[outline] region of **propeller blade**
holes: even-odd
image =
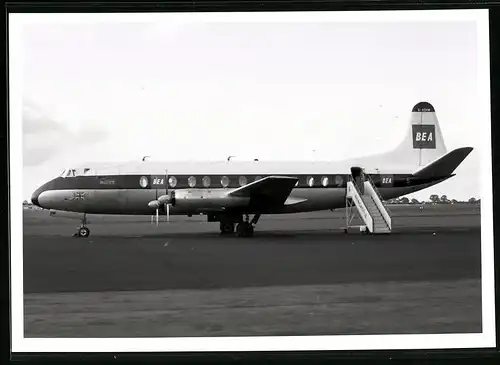
[[[156,209],[156,223],[157,227],[158,225],[159,221],[158,223],[159,215],[159,211],[160,210]]]

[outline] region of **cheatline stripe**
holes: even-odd
[[[236,188],[264,177],[273,175],[171,175],[149,175],[136,174],[130,175],[84,176],[57,178],[44,185],[43,190],[60,190],[91,189],[95,190],[106,189],[160,189],[171,188],[180,189],[195,188],[199,189],[208,188]],[[349,178],[348,174],[308,174],[291,176],[299,178],[297,188],[345,188]],[[371,176],[377,187],[407,187],[427,183],[438,180],[438,178],[430,178],[412,177],[406,174],[398,174],[394,175]],[[308,185],[312,177],[313,186]],[[223,180],[228,186],[223,185]],[[203,185],[209,183],[209,186]]]

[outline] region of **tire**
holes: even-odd
[[[248,223],[244,222],[243,223],[239,223],[237,226],[237,236],[240,237],[252,237],[254,232],[254,226]]]
[[[253,237],[254,233],[254,229],[253,225],[249,224],[246,228],[246,235],[244,236],[249,237]]]
[[[83,227],[79,228],[79,229],[78,233],[80,237],[88,237],[90,234],[90,230],[86,227]]]
[[[236,227],[236,235],[239,237],[244,237],[245,235],[245,228],[244,223],[238,223]]]
[[[221,234],[230,234],[234,233],[234,223],[221,222],[220,224],[220,228]]]

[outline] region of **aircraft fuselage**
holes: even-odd
[[[231,210],[243,214],[257,213],[256,209],[243,198],[228,197],[228,193],[241,186],[264,177],[266,175],[161,175],[132,174],[124,175],[59,177],[48,182],[35,191],[32,198],[33,202],[43,208],[93,214],[115,214],[148,215],[154,214],[155,210],[148,207],[148,203],[172,190],[177,194],[176,204],[170,208],[170,214],[183,214],[217,213]],[[283,213],[293,213],[332,209],[345,207],[346,185],[350,175],[346,174],[330,174],[286,175],[296,177],[300,180],[290,194],[287,204],[263,212],[259,208],[260,213],[278,214]],[[414,192],[426,188],[449,178],[450,176],[427,178],[415,177],[410,174],[368,174],[384,199],[389,199]],[[176,179],[172,185],[172,177]]]

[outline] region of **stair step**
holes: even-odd
[[[391,231],[388,224],[384,218],[387,213],[385,210],[385,205],[381,199],[379,195],[374,196],[361,194],[357,191],[360,197],[373,222],[373,233],[390,233]],[[377,191],[375,187],[371,184],[373,188]],[[379,207],[381,203],[381,207]]]

